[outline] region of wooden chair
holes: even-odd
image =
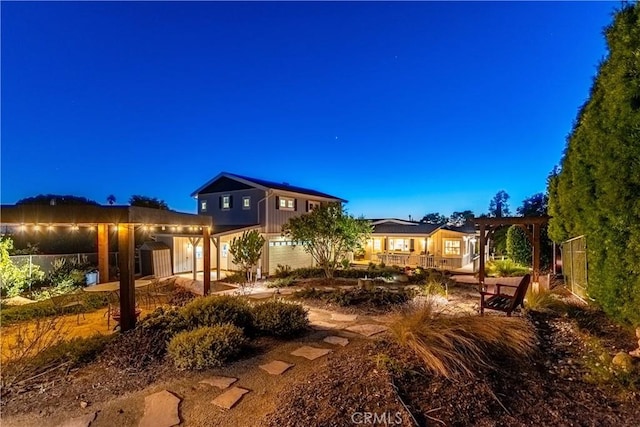
[[[75,309],[77,313],[77,325],[81,314],[84,320],[85,318],[84,312],[86,307],[83,300],[82,295],[78,292],[73,293],[61,295],[54,295],[50,293],[50,299],[58,315],[62,315],[67,313],[71,309]]]
[[[496,284],[496,293],[490,293],[485,291],[481,291],[480,314],[483,315],[485,309],[489,309],[506,312],[508,317],[519,306],[523,306],[524,299],[531,279],[531,274],[525,275],[517,286],[502,284]],[[500,289],[504,287],[516,288],[515,294],[511,295],[502,293]]]
[[[175,277],[167,280],[162,281],[154,280],[147,288],[147,296],[149,303],[152,301],[157,304],[162,303],[162,300],[170,297],[175,286]]]

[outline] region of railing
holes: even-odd
[[[566,285],[572,293],[582,299],[588,299],[587,287],[588,283],[588,275],[587,244],[585,236],[580,236],[563,242],[561,246],[562,262],[562,270]]]
[[[44,273],[48,273],[53,269],[52,265],[55,259],[61,258],[77,260],[78,263],[85,259],[90,263],[96,265],[98,264],[98,253],[77,253],[75,254],[59,254],[15,255],[9,257],[14,265],[29,265],[30,269],[33,266],[38,266]],[[118,252],[109,252],[109,264],[112,266],[118,266]]]
[[[462,258],[449,258],[425,255],[393,254],[385,254],[381,253],[377,254],[378,262],[388,265],[407,266],[419,266],[425,268],[430,268],[448,270],[461,268],[464,264]]]

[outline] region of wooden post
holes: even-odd
[[[101,223],[97,225],[98,251],[98,257],[99,283],[104,283],[109,281],[109,240],[108,236],[109,232],[108,228],[108,224]]]
[[[123,332],[134,328],[136,323],[135,306],[134,256],[134,224],[118,224],[118,240],[120,285],[120,330]]]
[[[532,282],[539,283],[540,258],[541,249],[540,246],[540,224],[536,223],[532,223],[533,231],[533,243],[532,241],[533,249],[533,275]]]
[[[485,255],[486,243],[485,224],[480,224],[479,229],[480,234],[479,247],[479,267],[478,278],[480,287],[482,287],[484,283],[485,273]]]
[[[196,252],[197,243],[198,245],[200,239],[198,238],[191,237],[190,236],[189,241],[192,246],[192,277],[194,281],[197,280],[197,262]]]
[[[210,285],[211,279],[210,272],[211,274],[210,245],[211,241],[209,231],[209,227],[204,226],[203,229],[203,258],[204,256],[203,265],[203,272],[204,296],[208,295],[210,291]]]
[[[220,237],[216,237],[215,239],[216,251],[216,280],[220,280],[221,278],[221,242]]]

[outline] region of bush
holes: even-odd
[[[174,335],[189,328],[189,323],[182,313],[178,309],[170,308],[158,307],[151,313],[145,317],[139,322],[138,327],[149,330],[158,332],[163,336],[163,340],[168,342]]]
[[[28,263],[20,265],[15,265],[9,256],[10,251],[14,248],[12,239],[4,237],[0,239],[0,292],[4,295],[11,297],[18,295],[28,288],[30,284],[40,281],[45,276],[38,266],[32,266],[30,270]]]
[[[398,316],[392,324],[390,330],[398,343],[414,352],[424,363],[425,368],[435,374],[451,379],[460,375],[473,377],[478,367],[493,367],[492,362],[498,352],[501,358],[509,357],[526,358],[535,351],[535,331],[528,323],[519,318],[492,316],[470,316],[450,317],[436,311],[429,301],[424,306],[410,310]]]
[[[275,272],[274,275],[277,278],[287,278],[292,275],[291,274],[292,271],[290,266],[286,265],[278,264]]]
[[[518,264],[509,259],[504,260],[497,260],[487,263],[487,267],[486,271],[488,276],[501,277],[507,277],[522,276],[529,273],[529,268]]]
[[[228,283],[233,284],[237,284],[241,285],[246,283],[247,282],[247,278],[245,273],[243,272],[233,272],[235,273],[226,276],[222,281]]]
[[[198,328],[192,331],[182,332],[173,337],[168,346],[168,352],[176,367],[180,369],[201,369],[217,367],[221,366],[232,357],[238,354],[245,342],[245,338],[241,329],[230,324],[224,324],[215,326]]]
[[[247,301],[235,296],[222,295],[224,296],[210,296],[197,298],[189,303],[180,310],[182,314],[191,327],[212,326],[225,323],[229,323],[246,330],[251,329],[252,321],[251,307]]]
[[[525,297],[524,309],[541,312],[566,312],[566,304],[552,291],[541,288],[535,292],[531,286],[530,285]]]
[[[274,280],[269,282],[267,285],[268,288],[278,288],[287,287],[295,285],[295,280],[294,278],[289,276],[290,277],[277,278]]]
[[[173,306],[182,307],[184,306],[196,298],[196,295],[190,291],[184,288],[180,287],[176,287],[172,292],[170,297],[168,303]]]
[[[364,289],[360,288],[344,290],[321,291],[314,288],[306,288],[294,293],[294,297],[305,299],[317,299],[336,304],[340,306],[369,306],[377,308],[383,308],[391,306],[404,304],[414,297],[414,291],[404,289],[396,292],[385,289],[373,288],[375,289]]]
[[[280,337],[289,337],[294,336],[300,333],[308,327],[309,323],[307,310],[301,304],[289,303],[279,300],[275,300],[259,304],[253,307],[254,326],[257,331],[262,334]]]

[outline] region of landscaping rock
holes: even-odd
[[[166,390],[162,390],[145,398],[145,403],[144,414],[139,424],[139,427],[170,427],[180,424],[180,419],[178,413],[178,409],[181,399],[170,392]]]
[[[323,339],[323,341],[328,343],[330,344],[339,345],[344,347],[345,346],[349,343],[349,339],[337,336],[329,336]]]
[[[631,356],[625,352],[618,352],[612,360],[612,365],[617,369],[626,372],[630,372],[633,368],[633,360]]]
[[[90,425],[95,419],[97,415],[97,412],[93,412],[88,414],[68,420],[65,422],[59,425],[59,427],[89,427]]]
[[[224,409],[230,409],[235,406],[244,395],[250,391],[243,388],[237,387],[233,387],[220,395],[213,400],[212,403]]]
[[[215,376],[210,378],[206,379],[200,381],[201,384],[205,384],[216,387],[223,390],[229,387],[229,386],[237,381],[237,378],[228,377],[220,376]]]
[[[306,358],[310,360],[314,360],[331,352],[333,350],[327,349],[308,346],[304,346],[290,353],[292,355]]]
[[[270,374],[275,375],[280,375],[290,368],[295,365],[277,360],[273,361],[268,363],[260,366],[259,367]]]
[[[386,326],[374,324],[364,324],[362,325],[357,325],[345,328],[346,330],[358,333],[365,336],[369,337],[376,334],[381,333],[389,328]]]
[[[311,328],[318,330],[324,330],[337,329],[339,328],[337,324],[316,320],[317,321],[312,321],[310,322]]]

